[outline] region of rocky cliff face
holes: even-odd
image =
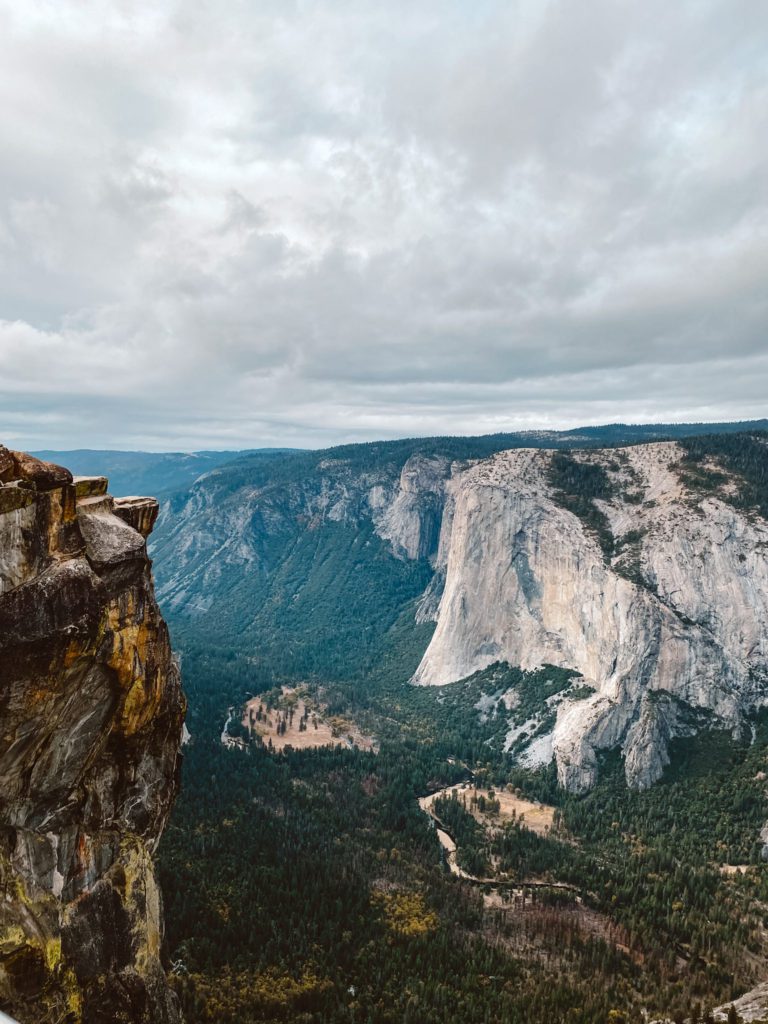
[[[194,616],[207,613],[224,576],[270,573],[299,533],[318,530],[329,524],[340,524],[355,529],[367,521],[399,560],[433,559],[437,553],[447,480],[451,474],[451,460],[444,456],[413,454],[401,467],[389,461],[361,469],[342,458],[327,457],[286,479],[267,479],[261,486],[241,482],[232,487],[228,472],[212,473],[191,490],[183,505],[167,518],[155,547],[162,570],[160,593],[168,607]]]
[[[585,790],[595,782],[599,750],[621,746],[629,784],[644,788],[659,777],[668,759],[668,741],[709,723],[740,730],[745,714],[764,702],[768,677],[768,524],[755,514],[738,510],[722,498],[689,489],[678,467],[683,452],[671,441],[609,451],[572,453],[579,462],[600,466],[611,485],[611,499],[592,502],[613,534],[613,551],[608,557],[587,523],[566,508],[549,480],[553,452],[521,450],[500,453],[455,476],[448,486],[451,511],[444,519],[437,569],[445,581],[434,635],[414,678],[420,684],[446,684],[501,660],[527,669],[549,664],[577,670],[592,693],[588,698],[562,702],[550,744],[537,745],[555,753],[560,781],[573,790]]]
[[[410,457],[404,465],[395,487],[371,489],[368,494],[368,502],[376,531],[381,538],[389,542],[397,557],[414,559],[435,557],[438,547],[447,481],[451,474],[451,461],[445,457],[416,454]]]
[[[0,1006],[24,1024],[48,1022],[175,1024],[181,1019],[161,962],[162,908],[151,859],[171,807],[177,786],[184,703],[166,629],[155,600],[145,540],[158,509],[152,499],[111,499],[105,478],[72,478],[67,470],[0,447],[0,864]]]
[[[312,647],[297,670],[336,672],[361,649],[387,658],[384,642],[394,623],[417,615],[407,657],[428,632],[420,625],[434,620],[435,631],[414,678],[418,684],[449,684],[501,660],[528,670],[549,664],[573,670],[583,678],[573,692],[549,703],[536,722],[510,727],[509,748],[529,766],[555,757],[561,782],[573,790],[587,790],[596,780],[599,751],[621,747],[630,784],[643,788],[658,779],[667,762],[670,739],[713,725],[743,731],[747,716],[763,702],[768,668],[768,529],[764,519],[728,500],[740,482],[720,466],[717,486],[706,493],[682,467],[686,452],[677,442],[655,442],[624,448],[572,450],[567,457],[544,448],[511,448],[491,454],[479,444],[436,439],[294,454],[270,463],[232,463],[198,482],[159,528],[156,552],[163,598],[175,616],[195,619],[194,631],[236,651]],[[552,470],[563,457],[604,480],[606,486],[569,503]],[[538,726],[551,719],[557,703],[557,725],[545,735]],[[379,649],[369,641],[378,629]],[[333,664],[326,650],[335,643]]]

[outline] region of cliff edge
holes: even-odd
[[[157,503],[151,498],[111,499],[104,477],[73,478],[67,469],[0,447],[0,891],[0,1007],[23,1024],[176,1024],[182,1019],[161,960],[163,914],[151,859],[177,792],[185,702],[166,627],[156,603],[146,541],[157,514]]]

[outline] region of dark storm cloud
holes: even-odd
[[[763,415],[768,384],[768,72],[765,5],[740,0],[543,2],[304,3],[16,3],[0,0],[0,433],[7,442],[43,446],[175,447],[309,444],[403,434],[495,430],[616,420],[740,418]]]

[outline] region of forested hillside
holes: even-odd
[[[758,712],[739,735],[715,729],[670,741],[671,763],[658,784],[644,792],[629,791],[618,754],[602,754],[598,783],[587,796],[569,795],[558,786],[553,765],[526,768],[515,753],[550,730],[562,696],[577,702],[591,694],[572,673],[550,667],[532,673],[501,663],[446,687],[407,686],[435,630],[423,601],[441,583],[434,529],[434,490],[424,490],[423,462],[403,488],[402,467],[415,456],[434,466],[469,461],[511,444],[507,438],[392,442],[275,458],[249,457],[219,468],[191,491],[174,497],[154,553],[190,702],[182,794],[159,853],[174,981],[190,1024],[213,1022],[510,1022],[586,1024],[641,1020],[644,1011],[678,1020],[728,1001],[765,977],[764,928],[768,894],[761,830],[767,820],[768,725]],[[760,510],[765,499],[765,437],[753,433],[686,440],[680,468],[695,493],[716,495],[740,508]],[[376,739],[375,751],[354,749],[341,737],[337,748],[272,749],[240,722],[245,699],[261,694],[266,707],[279,707],[281,687],[301,685],[328,717],[342,716]],[[443,807],[465,871],[499,880],[482,886],[449,873],[444,851],[417,798],[470,778],[476,784],[553,808],[555,827],[550,834],[535,833],[521,820],[477,818],[461,804]],[[606,523],[595,503],[611,499],[607,480],[565,456],[553,465],[562,503],[599,533]],[[378,487],[391,503],[408,499],[396,522],[379,520],[363,497]],[[397,527],[433,539],[420,557],[396,555]]]
[[[256,647],[277,671],[354,676],[383,654],[381,645],[410,602],[423,593],[433,576],[442,508],[435,509],[433,492],[418,492],[419,481],[411,484],[414,509],[424,533],[433,535],[417,559],[403,557],[384,534],[369,503],[369,493],[377,488],[389,502],[397,495],[402,469],[417,459],[439,465],[446,480],[453,465],[463,466],[508,448],[598,447],[696,435],[702,425],[629,426],[618,424],[559,433],[546,431],[474,437],[421,438],[343,446],[318,452],[260,452],[244,455],[213,470],[200,483],[174,494],[152,542],[161,596],[178,632],[236,658]],[[578,499],[599,524],[601,513],[592,502],[597,493],[583,493]],[[723,431],[722,442],[744,424],[718,424],[707,429]]]

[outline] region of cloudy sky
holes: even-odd
[[[760,0],[219,0],[103,0],[0,0],[0,441],[19,447],[227,448],[279,444],[319,446],[346,440],[624,421],[735,419],[768,415],[768,5]]]

